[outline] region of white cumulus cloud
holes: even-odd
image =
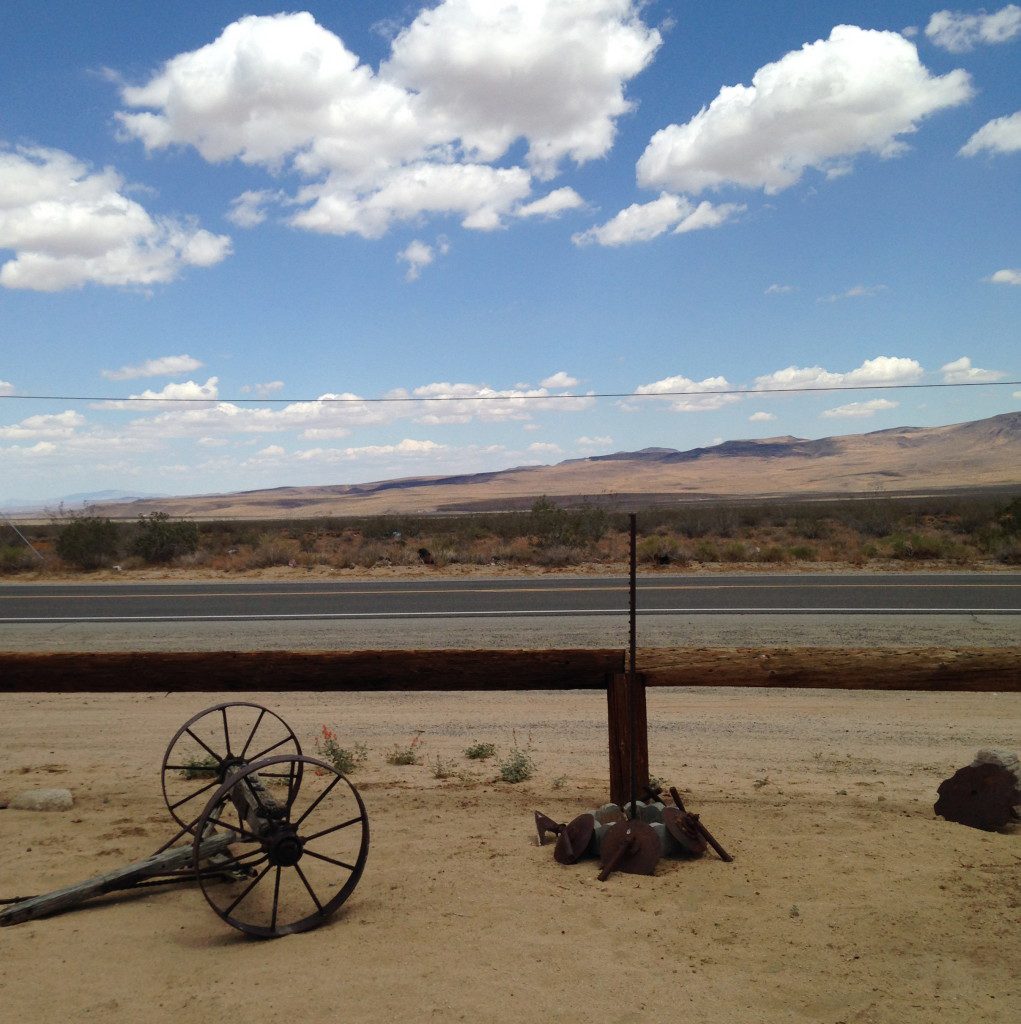
[[[1021,285],[1021,269],[1011,268],[1006,268],[997,271],[990,276],[989,281],[996,284]]]
[[[15,390],[14,386],[11,382],[0,380],[0,396],[13,394]]]
[[[898,33],[838,25],[827,39],[809,43],[755,72],[750,85],[724,86],[716,98],[685,124],[673,124],[656,133],[638,162],[638,181],[643,186],[694,192],[731,185],[777,193],[796,184],[809,167],[831,174],[846,173],[854,157],[865,152],[893,158],[906,148],[900,137],[915,131],[923,119],[942,109],[965,103],[973,93],[969,75],[961,69],[935,77],[920,63],[915,45]]]
[[[826,418],[865,418],[870,417],[881,411],[892,409],[897,407],[899,403],[884,399],[876,399],[867,401],[851,403],[823,411],[821,415]]]
[[[1009,4],[992,14],[983,11],[974,14],[959,11],[943,10],[933,13],[925,29],[925,34],[932,43],[954,53],[969,52],[977,46],[1004,43],[1021,35],[1021,6]]]
[[[550,179],[565,158],[579,164],[605,155],[613,144],[617,120],[633,108],[625,93],[627,83],[649,64],[662,38],[642,21],[637,0],[446,0],[424,10],[393,36],[388,57],[374,70],[307,12],[239,18],[207,45],[171,58],[144,84],[122,88],[121,132],[153,150],[181,144],[193,146],[208,161],[238,160],[274,171],[292,169],[309,183],[292,199],[262,190],[249,190],[235,199],[230,216],[243,227],[260,223],[270,201],[299,204],[290,223],[313,231],[378,237],[394,222],[429,215],[457,214],[466,229],[492,230],[514,213],[551,215],[577,202],[563,189],[524,206],[534,178]],[[495,166],[520,139],[525,143],[524,166]]]
[[[831,303],[846,299],[873,297],[887,290],[887,285],[880,284],[869,286],[859,284],[851,287],[843,292],[830,294],[826,296],[820,297],[819,301]]]
[[[976,155],[984,151],[994,154],[1006,154],[1021,151],[1021,110],[1015,113],[991,120],[976,131],[959,151],[959,155],[968,157]]]
[[[975,383],[994,382],[1002,379],[1006,376],[1003,372],[988,370],[972,366],[971,359],[965,355],[960,358],[944,365],[940,369],[944,383]]]
[[[820,366],[804,367],[790,366],[767,375],[756,377],[754,384],[756,390],[780,391],[807,388],[866,387],[870,385],[909,383],[917,381],[923,376],[924,370],[920,363],[911,358],[891,356],[879,356],[866,360],[858,367],[848,372],[832,372]]]
[[[21,147],[14,150],[0,150],[0,248],[14,251],[14,257],[0,266],[0,284],[8,288],[55,292],[91,283],[112,286],[151,285],[174,280],[185,266],[212,266],[230,253],[230,238],[205,231],[192,221],[154,216],[125,194],[125,182],[111,167],[95,172],[66,152],[54,149]]]
[[[758,411],[748,417],[749,421],[754,423],[761,422],[770,422],[775,420],[776,418],[775,414],[763,411]]]
[[[569,388],[576,387],[581,381],[564,371],[559,371],[542,380],[539,385],[543,388]]]
[[[148,408],[171,408],[175,401],[201,404],[207,402],[214,402],[218,396],[218,377],[212,376],[203,385],[191,380],[179,383],[169,383],[158,391],[147,389],[138,394],[130,396],[130,400],[112,400],[93,404],[94,409],[134,409],[138,401],[144,401]]]
[[[740,395],[712,393],[730,390],[734,387],[724,376],[718,376],[695,381],[682,375],[674,375],[636,388],[635,393],[639,395],[661,395],[670,402],[671,410],[679,412],[691,412],[712,411],[742,400]],[[679,396],[676,392],[688,393]]]
[[[561,187],[538,199],[518,207],[515,211],[516,216],[525,217],[542,216],[550,219],[555,218],[561,213],[568,210],[584,207],[585,203],[581,196],[571,187]]]
[[[685,197],[664,192],[658,199],[643,203],[635,203],[622,210],[605,223],[575,234],[571,240],[577,245],[596,243],[610,247],[650,241],[670,230],[676,235],[689,231],[720,226],[745,209],[742,205],[732,204],[713,205],[706,200],[696,205]]]
[[[411,281],[417,280],[420,275],[422,269],[432,263],[435,257],[432,247],[418,239],[410,242],[407,247],[398,254],[397,258],[399,262],[407,263],[406,280]]]
[[[205,364],[187,354],[177,356],[167,356],[151,359],[136,365],[125,365],[116,370],[101,370],[101,377],[110,380],[124,380],[162,376],[172,376],[190,372],[200,368]]]

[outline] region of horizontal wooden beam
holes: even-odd
[[[0,692],[243,692],[419,690],[507,690],[604,688],[606,677],[625,670],[623,651],[578,649],[553,651],[477,650],[294,652],[92,652],[41,654],[0,652]],[[1021,647],[988,649],[894,648],[864,649],[842,648],[680,648],[639,650],[638,666],[647,686],[703,686],[995,692],[1021,692]]]
[[[702,686],[876,690],[995,692],[1021,692],[1021,648],[816,648],[800,647],[771,649],[734,648],[646,649],[640,652],[638,666],[648,687],[693,687]]]
[[[624,669],[624,652],[614,650],[570,649],[553,651],[471,650],[297,652],[277,651],[247,652],[126,652],[30,653],[0,652],[0,692],[178,692],[318,691],[327,692],[457,690],[478,691],[605,688],[607,677]]]

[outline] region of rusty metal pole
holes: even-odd
[[[636,620],[637,588],[636,584],[637,570],[637,515],[631,512],[629,516],[630,537],[629,586],[629,655],[627,683],[627,698],[629,741],[629,756],[631,816],[637,816],[637,771],[635,746],[636,742],[636,709],[635,705],[637,628]]]

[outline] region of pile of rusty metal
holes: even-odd
[[[674,805],[665,805],[660,799],[660,789],[652,788],[646,791],[647,799],[627,803],[622,806],[613,803],[582,813],[567,823],[559,823],[538,811],[534,812],[539,845],[544,845],[549,834],[555,835],[554,858],[560,864],[574,864],[584,859],[599,859],[601,869],[598,878],[603,882],[615,871],[652,876],[661,857],[698,859],[711,847],[726,863],[734,860],[702,823],[698,814],[688,812],[676,788],[669,790]]]

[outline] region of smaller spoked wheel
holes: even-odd
[[[196,824],[194,845],[196,877],[209,904],[224,921],[247,934],[268,938],[309,930],[323,924],[348,898],[360,879],[368,853],[369,825],[364,803],[353,784],[328,763],[303,755],[285,755],[249,764],[235,771],[212,795]],[[229,851],[231,875],[213,875],[200,860],[199,847],[204,837],[217,828],[231,829],[239,835]]]
[[[184,831],[194,833],[197,821],[210,794],[225,782],[232,771],[272,755],[301,755],[301,746],[291,728],[275,713],[260,705],[247,702],[226,702],[208,708],[192,717],[177,732],[166,749],[161,769],[162,788],[168,811]],[[267,783],[278,780],[267,777]]]

